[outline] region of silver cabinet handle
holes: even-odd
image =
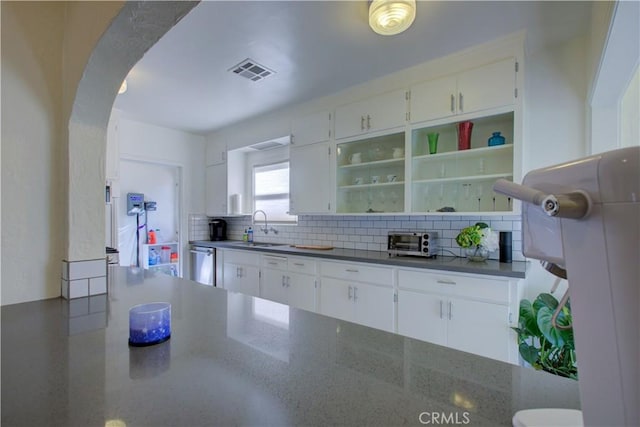
[[[358,288],[354,286],[353,298],[354,302],[356,301],[358,297],[357,296],[357,290]]]
[[[450,100],[450,104],[451,112],[454,113],[455,111],[455,98],[454,94],[451,94]]]
[[[269,260],[268,264],[271,265],[277,266],[278,264],[276,262],[270,261]]]
[[[356,273],[360,271],[357,269],[347,269],[344,271]]]
[[[213,254],[213,251],[211,250],[204,251],[202,250],[190,250],[190,253],[199,254],[205,254],[209,256]]]
[[[371,120],[370,115],[367,115],[367,129],[368,131],[371,127]]]
[[[440,300],[440,319],[443,319],[443,300]]]
[[[352,286],[349,286],[348,289],[348,299],[351,300],[352,298],[352,290],[353,292]]]
[[[281,286],[284,287],[285,287],[285,277],[287,276],[283,275],[282,278],[282,282]]]
[[[361,131],[364,131],[365,129],[365,117],[363,116],[361,116]]]
[[[303,266],[306,264],[298,262],[294,262],[293,264],[297,266]]]
[[[459,108],[460,112],[462,112],[464,111],[463,102],[463,95],[461,92],[459,95]]]
[[[437,280],[437,283],[440,284],[452,285],[456,285],[456,282],[451,280],[447,280],[441,279],[442,280]]]
[[[449,301],[449,308],[448,319],[451,320],[452,318],[452,303],[453,302]]]
[[[289,287],[290,287],[290,276],[287,276],[286,282],[286,286]]]

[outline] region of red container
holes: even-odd
[[[468,121],[458,123],[458,150],[465,150],[470,149],[471,145],[471,134],[473,126],[473,122]]]

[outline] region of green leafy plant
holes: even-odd
[[[455,239],[458,245],[463,248],[483,248],[491,252],[498,248],[498,240],[496,234],[489,227],[486,223],[479,222],[471,226],[462,229]]]
[[[546,371],[557,375],[578,380],[578,375],[574,339],[573,335],[570,302],[568,301],[559,313],[556,319],[556,324],[564,329],[554,327],[552,323],[552,316],[559,303],[550,293],[540,293],[533,302],[525,299],[521,300],[519,310],[519,320],[518,327],[513,328],[518,334],[519,353],[524,360],[536,369]]]

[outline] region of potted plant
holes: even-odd
[[[518,333],[519,352],[523,360],[536,369],[545,371],[557,375],[578,380],[578,375],[571,315],[570,302],[568,301],[559,313],[555,323],[561,327],[557,328],[552,325],[552,316],[558,306],[558,302],[551,294],[542,293],[532,302],[523,298],[520,303],[518,327],[511,328]]]
[[[489,257],[489,253],[498,249],[498,240],[497,233],[493,232],[487,224],[482,222],[479,222],[471,226],[462,229],[455,239],[457,244],[461,247],[465,249],[467,258],[473,261],[484,261]]]

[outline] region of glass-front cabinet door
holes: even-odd
[[[337,173],[337,202],[336,209],[337,213],[383,213],[404,212],[405,208],[404,186],[405,174],[405,132],[403,132],[338,144],[336,149]]]
[[[512,199],[492,191],[493,183],[500,178],[513,180],[514,168],[514,113],[509,113],[480,118],[462,123],[458,122],[429,127],[413,128],[411,136],[411,212],[417,213],[432,212],[512,212]]]

